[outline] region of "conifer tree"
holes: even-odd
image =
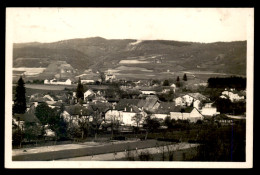
[[[187,81],[187,77],[186,74],[184,74],[183,79],[185,81]]]
[[[180,87],[180,79],[178,75],[176,81],[176,86],[179,87]]]
[[[84,88],[82,84],[81,85],[81,80],[79,77],[78,85],[76,91],[76,95],[78,102],[81,98],[81,100],[84,100]]]
[[[25,84],[21,76],[20,79],[19,78],[18,83],[16,89],[14,102],[13,111],[14,115],[15,113],[20,114],[24,114],[26,110],[26,99],[25,95],[26,91],[24,84]]]

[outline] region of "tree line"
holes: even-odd
[[[211,88],[230,88],[241,89],[245,89],[246,87],[246,78],[240,77],[233,76],[229,77],[219,77],[209,78],[208,81],[208,87]]]

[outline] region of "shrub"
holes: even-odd
[[[124,136],[116,136],[111,139],[113,140],[126,140],[126,137]]]
[[[139,160],[142,161],[148,161],[153,160],[153,157],[151,153],[148,152],[150,151],[145,151],[141,152],[138,156]]]
[[[159,138],[156,140],[160,141],[173,142],[178,143],[181,141],[179,139],[167,138]]]

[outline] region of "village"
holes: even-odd
[[[26,96],[26,108],[23,114],[13,113],[13,146],[19,148],[25,147],[33,143],[38,144],[44,140],[44,143],[55,140],[55,144],[60,141],[65,140],[70,140],[83,142],[89,140],[97,142],[104,137],[111,141],[120,140],[139,140],[156,139],[167,140],[166,136],[150,137],[154,133],[164,133],[176,129],[185,132],[187,128],[197,127],[201,125],[227,126],[231,126],[236,122],[240,123],[246,119],[245,107],[246,97],[246,89],[224,88],[210,88],[208,83],[195,84],[195,90],[187,89],[186,85],[190,77],[185,74],[181,77],[178,76],[176,80],[172,79],[160,80],[132,80],[118,79],[112,72],[100,73],[94,73],[90,70],[85,71],[84,74],[78,75],[73,78],[64,78],[64,73],[73,72],[61,69],[59,74],[53,78],[44,80],[42,86],[65,87],[64,91],[54,91],[48,90],[36,93]],[[198,132],[197,135],[192,137],[187,133],[184,139],[182,135],[171,138],[171,142],[179,142],[183,140],[191,142],[198,142]],[[14,92],[13,105],[15,107],[15,94]],[[214,93],[208,91],[208,89],[215,89]],[[19,81],[23,80],[21,76]]]

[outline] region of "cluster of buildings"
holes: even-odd
[[[78,123],[78,121],[83,120],[93,121],[98,114],[104,123],[110,123],[118,120],[121,126],[135,126],[139,124],[142,125],[146,116],[149,115],[153,118],[157,118],[162,123],[166,117],[177,120],[188,120],[194,123],[207,117],[217,116],[219,113],[216,107],[214,107],[212,102],[205,96],[199,93],[190,93],[180,94],[171,101],[166,102],[159,100],[158,95],[172,92],[175,93],[176,87],[175,83],[169,86],[154,85],[150,85],[148,81],[145,85],[145,82],[137,81],[134,87],[126,85],[120,87],[120,89],[127,92],[138,91],[140,94],[128,99],[121,98],[107,98],[105,91],[90,88],[84,92],[84,103],[79,105],[76,96],[76,92],[69,94],[52,95],[48,94],[34,94],[30,96],[26,113],[15,117],[14,122],[20,121],[39,122],[39,121],[34,114],[36,106],[40,103],[47,103],[49,107],[53,108],[57,107],[58,109],[62,104],[65,106],[63,116],[64,120],[70,123]],[[90,69],[75,78],[80,78],[82,84],[89,83],[93,83],[97,81],[102,81],[99,72],[94,73]],[[236,93],[234,89],[229,90],[225,89],[220,97],[229,99],[233,102],[245,100],[245,94]],[[50,80],[45,79],[44,84],[65,85],[71,85],[72,81],[68,79],[55,78]],[[108,73],[104,75],[105,81],[112,81],[116,79],[114,74]],[[134,118],[138,116],[142,119],[138,124]],[[66,73],[67,69],[62,69]],[[68,71],[72,71],[69,68]]]
[[[231,90],[225,89],[225,91],[223,91],[221,96],[220,97],[220,98],[229,99],[230,99],[231,103],[232,102],[244,101],[245,99],[246,92],[244,91],[240,92],[235,90],[236,89],[229,89]]]
[[[142,118],[139,123],[139,127],[143,124],[144,120],[147,115],[157,119],[162,123],[166,117],[177,120],[188,120],[191,122],[196,122],[203,119],[205,115],[215,116],[218,113],[215,108],[208,104],[203,106],[201,105],[202,101],[207,99],[202,95],[197,93],[193,94],[186,94],[177,98],[173,101],[165,102],[160,101],[156,95],[147,95],[146,98],[138,99],[140,98],[132,99],[122,99],[112,100],[105,98],[104,92],[97,90],[88,89],[88,90],[84,92],[84,103],[82,104],[77,103],[75,91],[71,95],[66,93],[53,95],[49,94],[42,94],[38,93],[31,95],[28,99],[27,110],[25,114],[21,115],[17,115],[13,118],[15,123],[20,122],[21,127],[24,121],[38,123],[39,121],[34,113],[37,106],[41,103],[45,103],[52,108],[60,108],[63,103],[64,107],[64,111],[62,115],[65,121],[75,124],[82,120],[87,120],[90,122],[94,120],[99,115],[105,125],[117,120],[121,126],[136,126],[137,122],[134,118],[138,116]],[[49,135],[53,133],[49,131]]]

